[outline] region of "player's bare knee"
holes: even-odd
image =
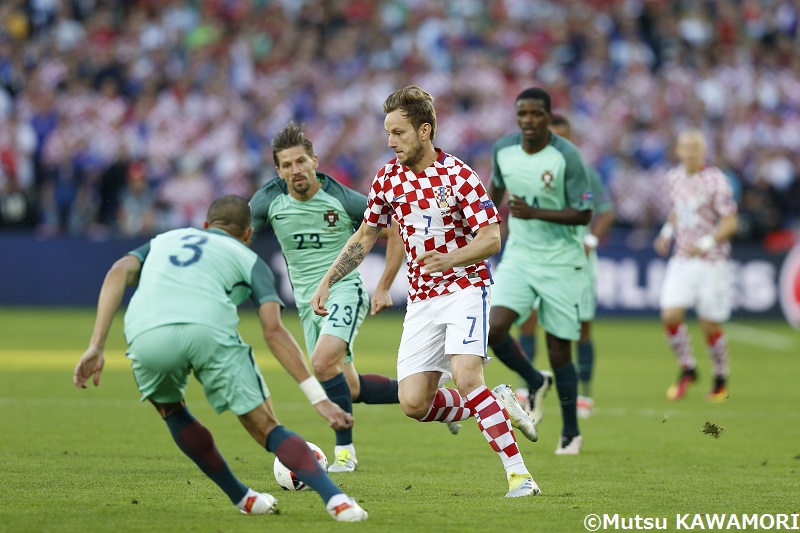
[[[318,357],[314,357],[312,360],[312,369],[315,375],[319,379],[321,379],[321,375],[325,374],[330,364],[322,358]]]
[[[452,379],[461,397],[465,397],[478,388],[484,385],[483,375],[479,367],[477,368],[471,365],[471,361],[467,358],[466,362],[462,357],[464,356],[459,356],[459,358],[453,366],[453,372]],[[473,356],[469,358],[475,359]]]
[[[401,407],[405,415],[410,418],[418,420],[424,418],[428,411],[431,405],[423,405],[422,403],[414,404],[410,404],[401,402]]]
[[[330,379],[342,372],[341,365],[336,357],[319,356],[315,355],[312,360],[312,365],[313,371],[318,380],[323,381]]]
[[[677,325],[684,320],[684,314],[683,310],[679,309],[671,309],[664,309],[660,312],[661,319],[665,326],[673,326]]]
[[[704,319],[700,319],[699,323],[706,337],[720,334],[723,328],[721,324],[716,322],[712,322]]]
[[[409,417],[418,420],[424,418],[427,413],[433,401],[433,397],[429,398],[425,398],[421,395],[415,394],[410,396],[399,393],[399,401],[404,414]]]

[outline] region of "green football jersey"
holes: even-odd
[[[317,177],[323,184],[317,193],[308,201],[299,201],[289,195],[285,181],[277,177],[268,182],[256,192],[250,202],[253,215],[254,236],[266,226],[270,226],[277,237],[287,264],[289,275],[297,305],[308,305],[318,285],[362,220],[367,204],[367,197],[344,186],[330,176],[317,171]],[[357,269],[344,277],[343,281],[362,281]]]
[[[128,344],[140,333],[159,326],[171,324],[200,324],[219,329],[235,331],[239,321],[237,306],[249,297],[259,306],[271,300],[284,306],[276,291],[274,275],[267,265],[243,243],[219,229],[204,230],[192,228],[183,228],[160,234],[143,246],[129,253],[143,262],[138,286],[125,313],[124,332]]]
[[[567,140],[552,133],[548,146],[534,154],[527,154],[521,146],[521,132],[502,137],[494,144],[492,167],[492,182],[496,188],[506,190],[509,196],[514,195],[522,198],[531,206],[544,209],[559,210],[571,207],[581,211],[592,209],[592,195],[585,162],[577,148]],[[509,216],[508,224],[509,236],[502,257],[529,262],[533,265],[564,265],[583,266],[586,261],[578,226],[559,224],[533,219],[525,219]]]

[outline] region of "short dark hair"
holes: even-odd
[[[272,138],[271,144],[273,149],[273,158],[276,167],[279,167],[278,152],[297,146],[303,146],[308,156],[313,158],[314,152],[312,141],[306,136],[303,130],[305,126],[304,124],[297,124],[292,120]]]
[[[549,114],[551,111],[551,99],[549,94],[543,89],[536,87],[528,88],[524,90],[517,96],[516,101],[524,99],[528,99],[543,100],[545,109]]]
[[[425,123],[430,124],[431,128],[430,138],[434,141],[437,125],[436,114],[432,95],[415,85],[411,85],[394,92],[385,99],[383,106],[383,113],[388,114],[398,109],[400,109],[409,120],[416,131]]]
[[[208,210],[206,220],[209,226],[222,228],[237,237],[241,236],[251,226],[252,218],[252,213],[248,201],[237,195],[226,195],[220,197],[213,201]]]

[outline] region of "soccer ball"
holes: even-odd
[[[276,456],[273,469],[275,478],[278,484],[285,490],[297,491],[306,489],[307,485],[295,476],[295,474],[279,461]],[[307,444],[316,457],[317,461],[322,469],[327,472],[328,464],[328,460],[324,453],[319,447],[312,443],[308,442]]]

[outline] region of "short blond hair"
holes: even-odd
[[[399,109],[403,114],[411,123],[415,130],[418,130],[423,124],[428,123],[431,127],[430,139],[433,141],[435,137],[437,122],[433,96],[416,85],[411,85],[394,92],[387,97],[383,105],[383,110],[386,115]]]

